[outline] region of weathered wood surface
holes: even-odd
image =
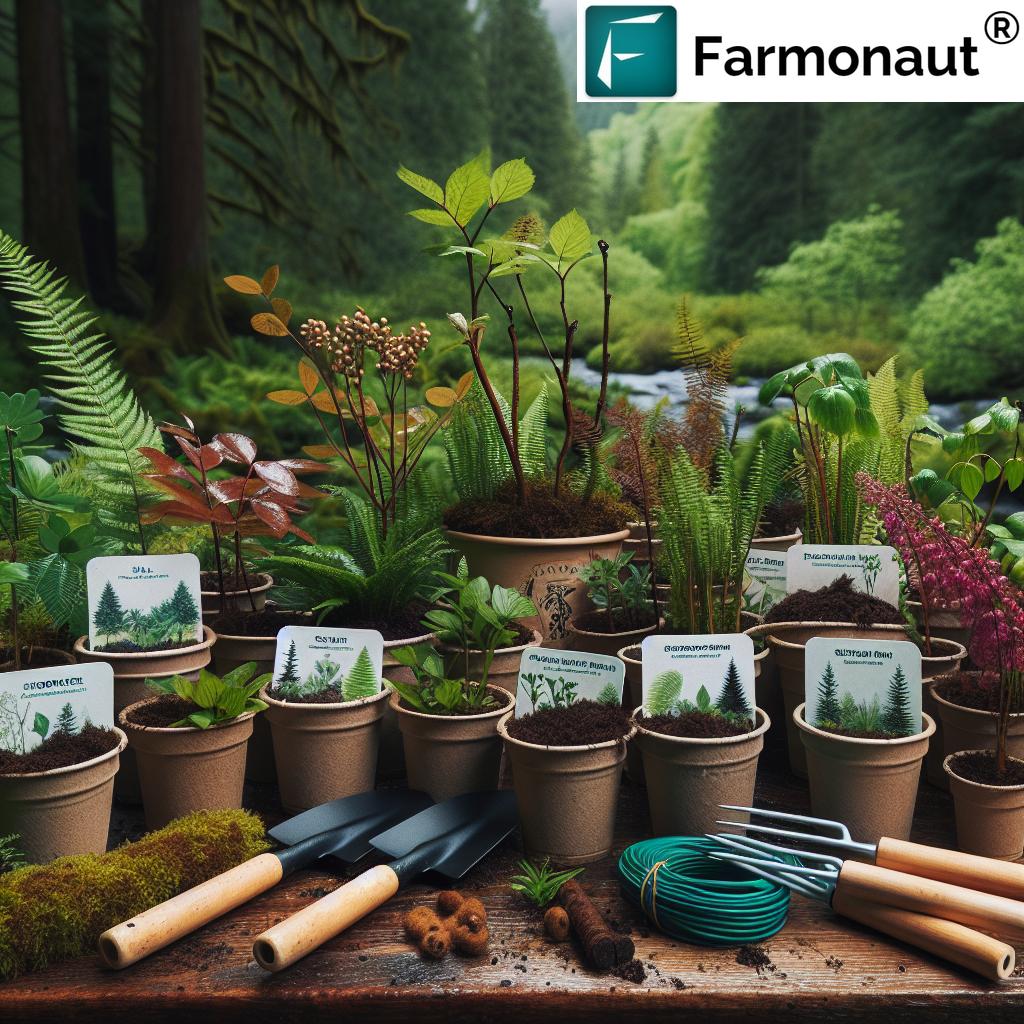
[[[539,914],[506,887],[517,853],[511,842],[475,869],[461,887],[480,896],[490,912],[491,954],[476,961],[453,957],[439,963],[423,961],[402,938],[400,917],[410,906],[432,899],[432,889],[418,884],[286,973],[267,976],[251,959],[251,943],[259,932],[338,884],[339,874],[309,870],[188,939],[122,973],[109,972],[88,956],[0,986],[0,1021],[182,1021],[215,1019],[219,1022],[320,1021],[508,1021],[677,1020],[689,1012],[714,1020],[941,1021],[956,1021],[973,1011],[987,1022],[1024,1019],[1024,976],[1002,986],[986,984],[939,961],[836,919],[827,908],[795,896],[787,927],[766,943],[772,966],[760,972],[736,962],[736,949],[705,949],[677,943],[659,934],[619,896],[612,859],[588,869],[583,878],[602,909],[632,932],[648,977],[640,984],[592,974],[580,962],[576,947],[550,945],[541,934]],[[922,784],[914,839],[952,846],[952,808],[948,797]],[[806,788],[770,759],[762,767],[757,801],[763,805],[799,811],[807,808]],[[617,851],[648,833],[645,791],[624,782],[621,800]],[[115,831],[122,835],[140,827],[136,811],[122,808],[115,813]],[[254,805],[273,818],[268,792],[249,792]]]

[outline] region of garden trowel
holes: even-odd
[[[392,861],[372,868],[257,937],[252,951],[257,962],[267,971],[282,971],[392,898],[402,886],[423,872],[433,871],[452,879],[460,878],[512,832],[518,819],[513,791],[493,791],[460,795],[426,809],[374,838],[370,844]]]
[[[108,966],[119,970],[133,964],[272,888],[287,876],[327,856],[349,863],[356,862],[372,850],[369,839],[431,806],[431,798],[419,792],[403,790],[382,790],[345,797],[305,811],[271,829],[267,834],[282,847],[276,851],[261,854],[158,905],[104,932],[99,939],[99,954]]]

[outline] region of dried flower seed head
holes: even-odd
[[[319,349],[330,343],[330,335],[327,325],[324,321],[310,318],[305,321],[300,328],[300,335],[305,342],[308,348]]]
[[[406,335],[394,335],[386,317],[374,321],[360,308],[351,316],[342,316],[335,327],[333,336],[327,345],[333,369],[352,379],[357,379],[364,374],[364,359],[366,350],[376,353],[375,368],[382,373],[402,375],[406,379],[410,379],[418,363],[419,355],[429,342],[430,334],[424,323],[411,327]]]

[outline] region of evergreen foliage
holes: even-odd
[[[609,682],[601,689],[595,700],[599,703],[617,706],[621,704],[621,697],[618,689],[613,682]]]
[[[284,687],[299,682],[297,649],[294,640],[289,645],[281,675],[277,678],[276,683],[279,687]]]
[[[108,638],[116,635],[124,629],[125,623],[125,614],[118,596],[108,580],[101,592],[100,599],[93,617],[93,623],[97,633]]]
[[[740,675],[734,659],[731,658],[717,702],[717,708],[724,715],[732,714],[749,720],[753,720],[753,712],[745,696],[741,683]]]
[[[910,712],[910,696],[906,677],[901,666],[897,666],[890,683],[885,704],[882,713],[882,726],[885,731],[895,736],[911,735],[920,729],[916,727]]]
[[[359,699],[372,696],[380,691],[380,680],[374,669],[368,650],[363,647],[344,679],[342,687],[343,696],[346,701]]]
[[[817,696],[816,716],[818,725],[841,722],[843,717],[843,710],[840,703],[837,683],[831,661],[829,661],[826,666],[818,685]]]
[[[171,611],[176,625],[179,631],[179,639],[184,639],[187,634],[193,634],[200,621],[200,610],[191,591],[185,582],[180,580],[171,599]]]
[[[56,730],[70,735],[75,734],[78,730],[78,726],[71,703],[65,703],[60,712],[57,719]]]

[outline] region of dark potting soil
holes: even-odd
[[[508,735],[525,742],[543,746],[585,746],[618,739],[630,731],[629,714],[622,706],[605,704],[589,700],[581,700],[567,707],[542,709],[512,720],[507,727]]]
[[[199,642],[191,638],[181,642],[167,642],[147,647],[143,647],[125,639],[108,645],[98,645],[94,648],[90,646],[90,650],[100,653],[121,653],[125,654],[148,653],[181,649],[195,646]]]
[[[355,629],[374,629],[380,632],[385,640],[401,640],[422,636],[430,631],[422,623],[422,619],[429,607],[426,603],[417,603],[391,615],[385,620],[360,615],[360,609],[354,607],[337,609],[324,618],[322,624],[326,626]]]
[[[904,624],[904,618],[898,609],[889,603],[854,589],[852,580],[844,574],[827,586],[814,591],[802,590],[789,595],[772,608],[765,618],[765,622],[851,622],[861,626],[869,626],[879,624]]]
[[[768,505],[765,509],[759,522],[754,544],[757,536],[762,538],[788,535],[793,533],[802,526],[804,518],[804,503],[798,499],[788,499]]]
[[[760,975],[767,973],[773,973],[777,970],[776,966],[770,958],[767,948],[759,945],[742,945],[737,951],[735,959],[737,964],[753,968]]]
[[[658,623],[652,608],[641,614],[637,614],[632,621],[623,621],[622,613],[617,613],[614,624],[606,611],[600,610],[591,611],[579,616],[573,616],[573,623],[584,631],[605,635],[614,635],[651,627]]]
[[[60,652],[53,648],[35,646],[30,648],[22,647],[20,664],[21,670],[62,666],[74,663],[73,657],[70,662],[65,658],[60,657]],[[14,671],[14,651],[10,648],[0,650],[0,671]]]
[[[312,620],[298,612],[287,612],[266,608],[255,612],[242,610],[234,610],[216,617],[210,624],[211,628],[220,635],[249,637],[254,638],[275,637],[282,628],[292,625],[309,625]]]
[[[134,725],[161,728],[167,728],[197,710],[195,705],[173,694],[164,694],[139,707],[134,708],[125,718]]]
[[[273,698],[283,703],[296,704],[328,704],[345,703],[346,699],[340,689],[332,686],[318,693],[299,696],[288,696],[270,691]]]
[[[712,738],[743,735],[752,731],[753,726],[749,724],[745,726],[727,719],[722,716],[698,711],[694,711],[676,715],[660,715],[641,718],[640,723],[647,730],[668,736],[694,738]]]
[[[643,964],[639,959],[634,959],[627,963],[618,967],[613,972],[616,976],[624,980],[638,984],[643,982],[647,979],[647,974]]]
[[[573,538],[597,535],[619,531],[633,518],[634,512],[628,505],[608,495],[598,494],[583,498],[567,490],[556,496],[549,485],[528,485],[525,503],[517,503],[514,487],[511,483],[500,489],[494,499],[461,501],[444,513],[444,525],[453,530],[486,536],[540,538]]]
[[[999,709],[999,678],[997,673],[976,671],[960,671],[953,678],[936,686],[936,690],[943,699],[959,706],[971,709],[996,713]],[[1024,713],[1024,697],[1011,705],[1011,713]]]
[[[120,739],[114,731],[88,724],[77,733],[58,731],[52,734],[34,749],[26,754],[17,754],[0,749],[0,774],[22,774],[45,771],[83,763],[111,751],[118,746]]]
[[[968,781],[986,785],[1008,787],[1024,785],[1024,760],[1008,758],[1005,772],[999,773],[994,751],[972,751],[955,755],[950,762],[950,768],[960,777]]]

